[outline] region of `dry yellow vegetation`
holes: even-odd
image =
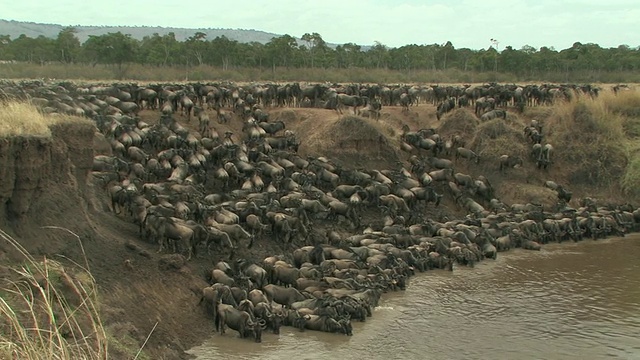
[[[14,239],[0,229],[0,239],[18,251],[24,258],[24,264],[11,268],[14,276],[0,284],[0,359],[108,359],[107,338],[100,316],[96,283],[87,268],[79,266],[80,270],[72,271],[66,269],[58,262],[46,258],[38,260],[32,256]]]
[[[74,116],[57,114],[45,114],[38,110],[34,105],[27,102],[13,101],[9,101],[2,104],[0,111],[0,137],[32,136],[47,137],[51,137],[51,132],[50,127],[57,124],[76,123],[89,123],[90,120]]]

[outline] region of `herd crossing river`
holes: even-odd
[[[640,234],[633,234],[624,238],[545,245],[540,252],[518,250],[499,254],[497,261],[485,260],[473,268],[457,267],[455,271],[431,271],[412,277],[406,291],[382,295],[380,305],[365,323],[354,322],[353,337],[312,331],[301,332],[289,327],[282,327],[280,335],[264,334],[262,344],[239,339],[234,331],[221,336],[215,333],[209,341],[189,351],[199,360],[222,359],[396,359],[599,359],[603,358],[640,359]]]

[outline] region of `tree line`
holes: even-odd
[[[414,70],[431,70],[435,71],[455,69],[466,72],[491,72],[511,74],[522,80],[531,79],[543,79],[547,73],[587,73],[595,82],[608,73],[627,73],[640,70],[640,47],[631,48],[627,44],[605,49],[597,44],[576,42],[569,48],[558,51],[552,47],[535,48],[529,45],[518,49],[508,46],[500,50],[492,46],[484,49],[455,48],[452,43],[421,45],[412,44],[393,48],[378,42],[366,49],[352,42],[330,47],[318,33],[305,33],[299,41],[289,35],[275,37],[265,44],[257,42],[242,43],[222,36],[211,39],[206,39],[206,34],[199,32],[183,41],[178,41],[173,32],[162,36],[157,33],[139,40],[120,32],[89,37],[84,43],[80,42],[73,27],[68,27],[60,31],[56,38],[20,36],[12,40],[8,35],[0,35],[0,60],[45,64],[56,62],[67,64],[102,64],[120,67],[130,63],[159,67],[189,67],[203,65],[215,66],[227,70],[233,68],[343,68],[385,69],[410,72]]]

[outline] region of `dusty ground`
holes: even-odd
[[[226,257],[223,253],[207,259],[199,258],[186,264],[156,252],[156,246],[139,240],[137,227],[128,220],[109,211],[105,189],[88,175],[94,149],[104,149],[104,144],[96,143],[86,134],[82,134],[82,140],[60,137],[39,153],[30,154],[11,148],[23,155],[20,159],[28,163],[37,157],[51,155],[51,164],[25,175],[25,179],[36,174],[40,180],[31,190],[30,207],[20,216],[10,216],[0,225],[21,240],[34,254],[52,257],[64,256],[83,264],[82,253],[75,238],[62,230],[43,229],[42,226],[60,226],[75,232],[81,238],[91,270],[98,283],[103,304],[102,308],[103,320],[113,336],[110,349],[113,359],[130,358],[130,349],[139,347],[151,332],[146,349],[150,359],[183,358],[183,352],[213,335],[213,324],[198,304],[200,290],[207,285],[205,274],[215,262]],[[334,111],[321,109],[269,109],[271,119],[284,121],[287,129],[294,131],[302,142],[299,151],[300,155],[331,155],[343,166],[368,169],[383,169],[397,166],[399,160],[406,166],[410,153],[399,151],[399,137],[405,124],[412,130],[439,126],[447,123],[447,118],[437,122],[433,105],[421,104],[406,114],[398,107],[384,107],[380,121],[365,119],[368,132],[378,135],[382,144],[374,142],[375,137],[363,137],[363,142],[343,141],[346,135],[341,132],[340,116]],[[488,156],[479,164],[456,163],[456,171],[476,176],[486,175],[497,190],[497,195],[504,203],[535,201],[548,204],[554,200],[555,193],[541,186],[545,180],[567,183],[562,169],[538,170],[533,163],[525,161],[523,168],[510,169],[506,174],[499,174],[495,157]],[[250,251],[246,250],[237,255],[258,261],[269,255],[288,251],[264,237]],[[445,197],[441,207],[424,214],[436,218],[461,214],[450,197]],[[216,125],[216,130],[221,134],[228,130],[233,131],[235,141],[241,134],[242,123],[236,119],[228,125]],[[0,177],[7,177],[15,166],[9,163],[10,151],[0,147],[0,162],[5,170]],[[525,115],[511,114],[510,119],[514,128],[520,129],[531,120],[525,111]],[[158,112],[146,110],[140,113],[143,121],[154,124],[159,118]],[[608,189],[597,194],[610,196],[612,200],[623,200],[616,189]],[[0,259],[13,259],[12,250],[0,246]],[[574,198],[592,194],[596,190],[575,188]],[[375,221],[376,211],[369,210],[364,221]],[[319,223],[314,236],[322,236],[326,224]],[[195,129],[195,120],[189,123],[179,114],[179,121]],[[473,139],[474,134],[469,134],[468,145]],[[0,198],[4,188],[0,184]],[[443,132],[456,130],[442,128]],[[75,147],[66,143],[75,141]],[[209,115],[215,120],[215,112]],[[349,229],[338,229],[346,233]]]

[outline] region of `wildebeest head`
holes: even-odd
[[[260,343],[261,341],[262,330],[266,327],[266,321],[263,319],[259,319],[254,322],[251,322],[251,321],[247,324],[250,331],[252,332],[255,342]]]
[[[440,203],[443,196],[443,194],[438,194],[434,192],[435,198],[435,205],[436,207],[439,206]]]
[[[283,315],[279,313],[272,313],[269,319],[271,328],[272,329],[274,334],[279,334],[280,332],[280,327],[281,327],[284,315]]]
[[[352,326],[351,322],[349,318],[344,318],[339,320],[339,323],[341,327],[343,333],[348,336],[352,336]]]

